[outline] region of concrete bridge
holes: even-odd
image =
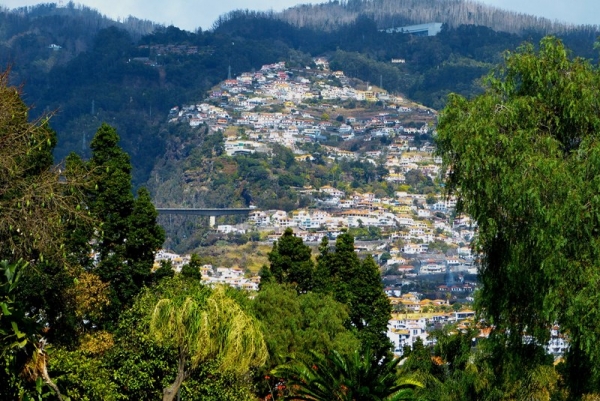
[[[231,215],[248,215],[251,211],[256,209],[246,208],[156,208],[157,212],[161,215],[171,215],[175,214],[182,215],[210,216],[210,227],[214,227],[215,221],[216,216]]]

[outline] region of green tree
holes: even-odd
[[[175,294],[168,298],[162,298],[156,304],[152,313],[150,324],[150,334],[157,343],[177,348],[177,374],[174,382],[163,390],[163,401],[173,400],[185,379],[201,364],[209,360],[215,360],[219,371],[243,373],[253,366],[260,366],[266,360],[267,352],[262,333],[254,318],[249,315],[231,298],[226,293],[224,287],[218,287],[213,291],[206,290]]]
[[[181,272],[182,276],[193,279],[200,280],[201,276],[200,267],[202,266],[200,258],[197,254],[191,254],[190,262],[182,267]]]
[[[106,124],[102,124],[91,143],[92,156],[87,166],[91,176],[88,194],[88,202],[90,213],[100,221],[99,236],[96,242],[96,251],[99,255],[99,260],[95,271],[103,281],[110,283],[110,302],[107,313],[108,321],[116,322],[118,313],[131,304],[134,297],[149,280],[155,252],[164,241],[164,232],[156,222],[157,214],[146,189],[139,189],[137,200],[132,194],[130,157],[119,146],[119,137],[115,129]]]
[[[56,133],[50,129],[46,119],[31,124],[28,119],[29,110],[20,97],[20,90],[8,86],[9,71],[0,73],[0,236],[0,258],[15,262],[21,258],[25,260],[38,259],[41,252],[46,258],[56,255],[62,239],[60,227],[62,227],[61,214],[67,211],[71,203],[69,197],[63,196],[63,186],[59,182],[60,172],[52,168],[52,151],[56,143]]]
[[[92,157],[88,163],[94,186],[89,197],[89,203],[93,213],[101,219],[102,225],[102,233],[99,250],[102,263],[113,255],[123,256],[124,251],[124,245],[128,230],[128,219],[133,209],[134,200],[131,184],[131,165],[129,155],[119,147],[119,137],[115,129],[104,123],[97,131],[91,143]]]
[[[322,239],[318,249],[319,253],[316,258],[317,262],[315,267],[314,282],[314,290],[318,292],[325,292],[325,293],[333,291],[333,284],[334,278],[330,269],[330,265],[332,254],[330,250],[329,238],[325,235]]]
[[[259,287],[259,291],[261,291],[266,285],[274,282],[274,278],[269,267],[265,265],[263,265],[260,270],[259,273],[260,280]]]
[[[88,163],[88,167],[91,172],[93,186],[90,190],[88,202],[91,212],[101,222],[100,237],[97,242],[96,251],[99,255],[99,259],[96,271],[103,281],[111,283],[111,298],[109,314],[114,321],[118,311],[122,310],[136,293],[137,289],[129,270],[125,265],[126,243],[129,226],[129,219],[133,211],[134,199],[131,186],[131,166],[129,157],[118,145],[119,137],[115,129],[104,123],[98,130],[91,143],[92,157]]]
[[[163,279],[155,286],[145,288],[135,299],[133,306],[122,313],[113,332],[95,331],[84,337],[77,349],[58,347],[51,348],[49,370],[65,397],[78,400],[113,399],[149,400],[162,398],[163,389],[175,380],[177,372],[178,348],[158,343],[149,329],[152,312],[158,300],[183,294],[194,294],[205,293],[208,297],[210,290],[198,282],[184,280],[178,276],[171,280]],[[180,390],[182,399],[198,401],[247,401],[254,400],[249,376],[219,371],[219,363],[215,360],[206,360],[188,375]],[[245,294],[241,293],[236,299]]]
[[[313,285],[313,275],[314,265],[311,258],[311,248],[304,244],[302,239],[295,236],[291,228],[287,228],[279,239],[273,245],[272,251],[268,253],[269,265],[270,272],[276,282],[280,284],[285,283],[293,284],[297,289],[298,292],[305,292],[311,289]]]
[[[51,358],[50,368],[57,373],[57,385],[64,389],[64,395],[70,399],[77,399],[81,400],[88,399],[100,399],[108,401],[113,401],[122,399],[122,394],[113,378],[114,373],[99,354],[86,352],[79,350],[70,351],[64,348],[51,349]]]
[[[269,360],[270,368],[283,363],[292,355],[299,359],[308,360],[310,350],[324,353],[334,348],[343,354],[349,354],[360,345],[354,334],[345,327],[348,317],[348,307],[334,300],[332,296],[311,292],[304,294],[298,294],[294,287],[287,285],[281,285],[272,283],[261,290],[252,303],[252,307],[256,316],[261,322],[265,328],[265,339],[270,355]]]
[[[154,262],[155,253],[162,245],[165,239],[165,234],[163,229],[157,223],[158,213],[151,201],[150,194],[146,188],[140,188],[137,193],[137,197],[134,202],[132,211],[129,217],[127,239],[125,247],[125,259],[127,264],[130,268],[134,283],[139,288],[148,281]]]
[[[81,209],[82,191],[82,176],[65,174],[53,164],[52,152],[56,143],[56,133],[49,127],[47,117],[30,122],[28,108],[22,100],[18,89],[9,86],[9,70],[0,73],[0,257],[1,263],[0,298],[0,381],[4,384],[0,392],[1,398],[16,399],[31,394],[41,395],[44,381],[60,398],[60,393],[49,378],[46,368],[47,356],[47,338],[54,338],[57,327],[73,317],[74,306],[70,295],[77,273],[71,268],[65,247],[67,226],[76,218],[86,218],[86,213]],[[43,283],[44,293],[35,293],[37,287],[31,284]],[[46,339],[41,339],[41,329],[45,326],[48,330]],[[31,379],[33,383],[27,384],[24,379]],[[27,269],[22,261],[27,261]]]
[[[156,283],[160,282],[161,279],[166,278],[170,278],[174,277],[174,273],[172,262],[171,260],[161,260],[160,265],[158,269],[154,271],[153,281]]]
[[[269,358],[265,366],[256,373],[258,377],[268,377],[265,381],[259,381],[259,395],[267,395],[271,389],[280,384],[278,378],[270,373],[273,368],[288,361],[292,358],[309,363],[312,358],[311,352],[325,353],[335,349],[343,355],[349,355],[361,345],[354,332],[345,327],[349,317],[347,306],[335,301],[332,296],[313,292],[298,294],[295,288],[288,284],[282,285],[272,283],[263,287],[252,303],[252,308],[257,318],[265,329],[264,335],[269,353]],[[260,386],[260,384],[269,384],[270,388]]]
[[[382,361],[373,355],[369,349],[362,351],[358,349],[349,356],[344,357],[334,349],[324,356],[313,351],[313,360],[308,363],[296,361],[279,367],[274,370],[275,374],[286,378],[291,393],[285,399],[294,400],[335,401],[354,401],[407,400],[414,399],[412,390],[423,385],[418,381],[408,377],[400,377],[397,369],[400,359],[388,358]]]
[[[353,287],[353,298],[350,305],[352,324],[359,329],[359,336],[365,345],[372,348],[375,354],[381,356],[385,355],[390,350],[390,342],[386,335],[387,329],[387,325],[391,315],[392,308],[388,298],[384,292],[379,267],[372,257],[369,255],[361,262],[359,270],[350,280]]]
[[[508,54],[504,65],[487,79],[488,86],[484,94],[470,101],[453,94],[441,115],[438,131],[438,150],[449,173],[446,187],[459,197],[458,209],[471,215],[478,222],[478,234],[474,242],[475,249],[482,257],[479,272],[482,284],[477,310],[499,331],[509,336],[509,349],[517,352],[522,349],[522,335],[525,331],[540,343],[547,342],[551,325],[557,323],[569,334],[572,356],[577,358],[579,366],[587,366],[575,376],[588,379],[570,383],[573,397],[595,390],[600,376],[600,335],[595,328],[600,317],[598,285],[599,281],[600,221],[598,217],[600,180],[600,74],[597,67],[582,59],[570,59],[568,51],[559,40],[549,37],[541,41],[539,51],[531,45],[523,45],[517,52]]]
[[[386,335],[388,322],[390,317],[392,308],[384,291],[378,266],[370,255],[361,262],[354,248],[354,238],[349,233],[343,233],[336,238],[335,252],[330,252],[328,248],[328,242],[324,240],[320,247],[321,254],[318,258],[317,269],[319,280],[317,291],[324,291],[333,295],[336,300],[348,306],[351,326],[357,330],[359,338],[366,348],[371,348],[376,356],[383,357],[390,351],[390,343]]]

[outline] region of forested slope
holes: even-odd
[[[313,5],[301,5],[287,9],[276,16],[297,26],[333,30],[350,23],[357,19],[361,15],[366,15],[375,20],[380,28],[396,27],[406,25],[433,22],[441,22],[453,27],[457,27],[461,25],[477,25],[489,27],[494,30],[520,34],[532,31],[541,32],[545,34],[560,34],[573,31],[582,31],[593,32],[597,31],[597,26],[578,26],[531,15],[503,9],[472,0],[343,0]]]

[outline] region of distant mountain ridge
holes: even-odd
[[[78,26],[85,26],[92,33],[111,26],[115,26],[129,32],[132,37],[138,39],[142,36],[152,33],[155,29],[161,25],[148,20],[140,19],[133,16],[118,20],[114,20],[102,14],[98,10],[83,5],[70,2],[63,6],[60,6],[55,3],[45,3],[32,6],[27,6],[11,9],[0,5],[0,13],[10,17],[14,21],[20,19],[22,23],[29,23],[33,22],[45,25],[43,20],[46,19],[57,21],[62,18],[70,18],[71,22]],[[0,36],[8,35],[10,32],[4,32]]]
[[[367,16],[375,21],[380,29],[420,23],[441,22],[453,27],[457,27],[461,25],[473,25],[486,26],[496,31],[520,34],[530,31],[534,31],[544,34],[560,34],[576,30],[598,31],[598,25],[580,25],[563,23],[545,18],[503,9],[472,0],[338,0],[327,3],[312,5],[299,5],[274,14],[274,16],[299,27],[309,27],[318,29],[333,30],[353,22],[361,15]]]

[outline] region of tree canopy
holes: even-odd
[[[219,370],[240,373],[246,372],[250,367],[262,365],[268,356],[262,333],[255,319],[244,311],[233,299],[227,296],[224,287],[219,287],[211,291],[207,288],[192,286],[192,291],[180,291],[160,299],[155,305],[150,322],[150,333],[158,343],[173,347],[178,351],[178,366],[176,379],[172,384],[164,389],[163,401],[173,400],[185,378],[202,363],[213,359],[217,362]]]
[[[158,215],[151,201],[149,192],[144,188],[139,189],[137,198],[133,197],[131,167],[129,155],[119,145],[119,136],[114,128],[106,124],[102,124],[91,143],[92,157],[85,166],[89,172],[89,180],[86,200],[91,212],[100,223],[94,249],[99,254],[98,263],[94,270],[104,282],[110,282],[110,302],[107,313],[113,316],[121,311],[124,306],[131,306],[134,297],[149,280],[154,261],[154,254],[164,242],[164,230],[158,225],[156,220]]]
[[[280,284],[287,283],[292,284],[296,287],[298,292],[306,292],[312,288],[314,264],[311,259],[311,248],[304,244],[302,239],[295,236],[291,228],[287,228],[279,240],[274,243],[272,251],[268,253],[270,274],[275,281]]]
[[[297,359],[306,361],[310,359],[310,350],[322,353],[335,349],[344,354],[350,353],[360,345],[354,333],[345,326],[348,319],[348,307],[334,300],[332,296],[311,292],[299,295],[293,286],[272,283],[263,287],[253,302],[253,310],[257,317],[268,330],[265,331],[265,339],[269,352],[269,360],[270,368],[285,362],[290,355],[294,355]]]
[[[19,89],[8,85],[9,71],[0,73],[0,268],[3,277],[0,281],[0,359],[7,368],[2,370],[2,382],[7,384],[1,391],[1,397],[9,399],[17,393],[25,394],[30,386],[20,379],[18,373],[35,381],[39,379],[39,387],[43,381],[53,386],[46,369],[46,345],[49,340],[41,338],[43,326],[47,337],[54,338],[56,332],[71,326],[74,309],[72,293],[77,272],[69,262],[67,242],[67,228],[75,220],[91,220],[80,206],[83,196],[81,175],[63,173],[61,169],[53,165],[52,151],[56,143],[56,133],[49,127],[47,118],[29,122],[29,109],[22,100]]]
[[[370,348],[376,356],[381,358],[390,351],[390,343],[386,335],[387,325],[391,312],[391,305],[384,291],[378,266],[370,255],[361,261],[354,249],[354,237],[348,233],[343,233],[337,237],[334,252],[330,251],[328,240],[325,236],[319,248],[320,252],[315,273],[315,291],[331,294],[338,301],[348,306],[350,324],[358,333],[358,337],[365,348]]]
[[[78,214],[77,207],[82,196],[81,183],[77,178],[62,175],[60,170],[53,165],[52,151],[56,143],[56,133],[49,127],[47,119],[29,122],[29,109],[21,99],[19,89],[8,85],[9,71],[0,73],[0,258],[5,258],[15,262],[21,258],[30,261],[57,258],[62,259],[63,253],[64,228],[67,222]]]
[[[383,361],[373,355],[371,350],[356,349],[350,356],[344,356],[334,350],[324,356],[313,351],[313,361],[309,364],[297,361],[278,367],[274,373],[291,378],[287,381],[290,386],[289,395],[284,398],[288,400],[341,401],[379,401],[383,400],[392,401],[409,400],[413,399],[412,389],[423,386],[419,381],[409,377],[399,377],[397,368],[402,359],[387,358]]]
[[[559,40],[549,37],[542,40],[538,49],[529,43],[506,55],[505,64],[489,76],[485,93],[470,101],[453,94],[440,117],[437,142],[448,174],[447,189],[459,197],[459,212],[466,212],[478,222],[478,232],[473,246],[481,258],[479,268],[482,287],[479,299],[479,311],[516,350],[522,347],[524,335],[533,336],[535,342],[543,344],[548,338],[551,325],[558,323],[570,339],[572,359],[582,361],[583,372],[599,374],[600,335],[596,329],[599,318],[600,248],[600,75],[598,67],[583,59],[571,59],[568,51]]]

